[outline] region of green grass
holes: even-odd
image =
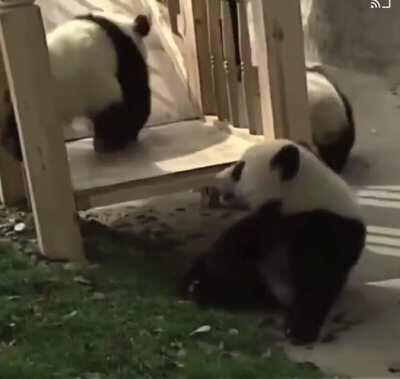
[[[29,230],[22,236],[9,235],[14,243],[3,242],[0,247],[0,379],[96,379],[185,378],[189,379],[282,378],[315,378],[323,376],[318,370],[305,364],[296,364],[288,361],[282,351],[274,347],[265,332],[258,328],[255,316],[200,309],[190,303],[180,302],[175,295],[172,277],[161,270],[156,257],[152,259],[124,254],[124,245],[112,243],[104,237],[93,240],[90,248],[107,256],[98,267],[75,270],[61,264],[38,262],[33,259],[31,253],[34,247]],[[191,336],[191,331],[208,324],[212,330]]]

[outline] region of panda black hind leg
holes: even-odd
[[[337,173],[341,173],[343,170],[348,160],[350,153],[355,141],[355,133],[354,124],[350,123],[348,127],[344,129],[338,137],[334,144],[330,144],[324,145],[320,144],[318,147],[318,152],[321,158],[331,169]]]
[[[276,308],[278,304],[272,292],[265,286],[265,282],[258,268],[258,263],[261,258],[257,236],[262,232],[265,236],[264,229],[266,223],[270,225],[271,238],[263,238],[264,246],[269,246],[274,243],[275,228],[279,225],[279,205],[272,204],[265,207],[264,212],[258,212],[243,218],[226,229],[220,236],[208,252],[197,259],[181,281],[180,292],[182,296],[204,306],[214,306],[231,309],[245,309],[256,308],[267,309]]]
[[[95,152],[102,153],[112,152],[124,149],[129,144],[136,141],[142,125],[136,126],[134,116],[132,113],[124,103],[117,103],[96,114],[92,118],[94,129],[94,138],[93,140]]]
[[[136,141],[139,133],[146,123],[151,113],[151,96],[149,71],[145,55],[137,42],[147,36],[151,28],[149,19],[143,15],[137,16],[132,26],[132,32],[136,38],[136,42],[116,24],[102,16],[89,15],[81,17],[98,25],[106,34],[112,43],[116,57],[117,70],[115,80],[121,91],[121,98],[113,102],[99,112],[91,116],[94,126],[94,147],[96,152],[106,153],[121,150],[131,143]]]
[[[323,211],[316,211],[310,213],[293,243],[292,260],[291,266],[293,287],[295,292],[293,302],[289,308],[286,332],[293,344],[306,344],[317,340],[321,328],[345,284],[349,273],[358,260],[364,246],[366,230],[364,224],[357,220],[348,219]]]

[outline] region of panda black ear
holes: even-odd
[[[300,153],[298,148],[295,145],[289,144],[283,147],[282,147],[280,151],[275,155],[271,161],[271,169],[279,169],[281,173],[282,180],[290,180],[294,178],[297,174],[299,170],[300,164]]]
[[[151,27],[151,23],[148,17],[144,15],[138,15],[135,20],[134,23],[133,27],[133,31],[143,37],[147,36],[149,34]]]
[[[245,166],[245,161],[238,161],[234,166],[231,174],[233,181],[237,182],[240,180],[242,173],[243,169]]]

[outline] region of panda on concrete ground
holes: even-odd
[[[215,181],[215,186],[224,204],[229,207],[238,207],[248,210],[241,219],[225,230],[207,253],[200,256],[182,279],[181,292],[185,298],[189,298],[202,305],[231,307],[253,306],[258,302],[263,304],[265,308],[278,308],[286,314],[286,332],[291,341],[298,344],[310,343],[316,340],[329,312],[345,284],[350,271],[358,261],[365,244],[366,228],[359,206],[351,190],[343,180],[307,149],[288,140],[277,140],[256,145],[247,150],[237,163],[218,174]]]
[[[93,122],[94,132],[94,149],[98,152],[110,152],[122,149],[132,142],[137,140],[139,132],[147,121],[151,111],[151,97],[148,66],[146,60],[147,55],[143,40],[150,32],[151,27],[148,17],[139,14],[135,19],[112,13],[94,13],[77,17],[62,24],[47,35],[47,40],[52,74],[54,79],[55,101],[58,113],[62,121],[61,127],[70,123],[76,117],[83,116],[88,118]],[[16,122],[9,94],[5,93],[3,97],[6,113],[3,117],[5,124],[1,128],[1,143],[17,160],[23,160],[17,131]]]
[[[306,76],[307,90],[310,114],[312,135],[312,141],[316,148],[319,156],[330,168],[339,173],[343,170],[348,160],[351,150],[354,146],[356,134],[355,125],[352,107],[348,99],[330,77],[325,68],[319,65],[307,67]]]

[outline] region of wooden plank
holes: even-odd
[[[221,47],[222,43],[221,16],[221,10],[219,1],[215,0],[207,0],[208,38],[209,38],[210,56],[212,74],[213,88],[216,99],[216,113],[220,121],[227,121],[229,118],[229,114],[228,93],[225,81],[224,61],[223,54]]]
[[[7,206],[18,206],[26,202],[26,196],[23,178],[23,174],[21,164],[12,158],[0,145],[0,201]],[[2,55],[0,55],[0,94],[1,98],[0,109],[0,118],[1,128],[5,127],[7,112],[9,111],[8,106],[4,101],[5,95],[8,90],[8,85]]]
[[[197,6],[196,7],[197,0],[182,0],[180,3],[181,14],[183,18],[184,25],[183,46],[183,54],[185,65],[187,69],[187,81],[190,97],[196,108],[201,112],[203,112],[202,94],[201,87],[201,78],[199,56],[199,50],[196,33],[196,23],[195,19]]]
[[[241,69],[242,73],[241,78],[242,89],[246,105],[246,110],[250,133],[260,135],[263,133],[261,100],[258,73],[258,69],[253,64],[251,54],[251,49],[249,29],[249,20],[247,15],[248,3],[239,1],[238,6],[239,42],[241,61]]]
[[[250,136],[247,130],[231,128],[224,125],[207,124],[200,121],[188,121],[143,130],[139,142],[123,151],[110,154],[97,154],[93,151],[91,139],[72,142],[67,144],[68,153],[74,188],[79,192],[88,190],[89,192],[106,187],[110,188],[125,183],[131,183],[130,185],[137,185],[148,179],[166,176],[180,172],[186,172],[232,162],[238,159],[247,148],[261,141],[264,137],[256,136]]]
[[[252,0],[255,35],[255,44],[252,48],[256,51],[259,68],[259,77],[262,102],[262,108],[264,135],[269,139],[278,137],[283,138],[289,138],[311,143],[311,130],[309,116],[305,74],[304,44],[300,6],[300,0]]]
[[[53,84],[51,78],[48,54],[39,6],[27,5],[15,7],[0,8],[0,30],[1,44],[4,55],[7,75],[15,107],[20,138],[22,142],[23,157],[32,204],[39,245],[42,253],[51,258],[80,260],[84,259],[83,249],[78,220],[76,213],[63,137],[53,102]]]
[[[222,35],[224,60],[224,64],[226,80],[228,99],[229,114],[231,125],[238,127],[240,126],[239,100],[238,81],[238,70],[235,47],[230,6],[227,0],[221,0],[222,31]]]
[[[250,135],[247,130],[238,129],[229,127],[222,123],[213,123],[211,119],[207,124],[199,121],[189,121],[146,130],[138,144],[131,151],[100,157],[92,152],[90,140],[73,142],[68,144],[68,149],[76,195],[77,203],[80,210],[96,206],[102,206],[125,201],[187,190],[203,186],[209,183],[217,172],[233,162],[237,161],[246,149],[255,144],[263,141],[263,137]]]
[[[76,193],[77,206],[79,210],[83,210],[91,208],[104,206],[156,196],[164,195],[183,191],[187,191],[200,188],[206,185],[210,185],[215,178],[215,175],[223,169],[229,166],[232,162],[183,172],[172,173],[164,176],[144,179],[140,181],[128,183],[123,183],[110,187],[98,188],[94,190],[80,191]]]
[[[202,110],[203,114],[210,115],[216,114],[216,99],[213,91],[212,74],[212,69],[209,57],[210,51],[209,40],[207,35],[208,31],[207,7],[205,1],[197,1],[192,1],[193,7],[193,15],[195,30],[197,52],[200,80],[200,86],[202,106]]]

